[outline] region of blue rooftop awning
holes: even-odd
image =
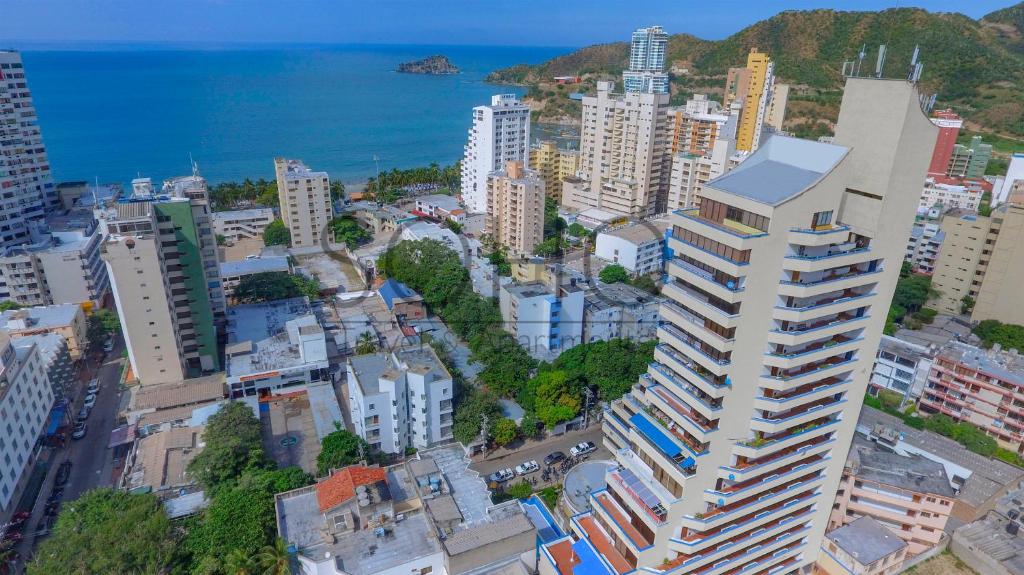
[[[630,418],[630,421],[638,431],[650,440],[661,451],[670,458],[674,458],[678,456],[682,450],[673,440],[663,433],[659,427],[648,420],[641,414],[637,413]]]
[[[573,575],[616,575],[601,560],[593,548],[584,540],[579,540],[572,545],[572,548],[580,562],[580,563],[573,567]]]
[[[57,431],[63,423],[66,407],[64,404],[58,404],[51,410],[48,425],[46,431],[46,436],[51,436],[55,435]]]

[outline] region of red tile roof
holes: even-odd
[[[320,511],[324,512],[342,503],[355,496],[355,488],[362,485],[369,485],[381,481],[386,481],[386,472],[383,468],[354,465],[337,471],[328,478],[316,485],[317,497]]]

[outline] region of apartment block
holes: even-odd
[[[968,211],[977,211],[984,193],[992,191],[992,185],[984,180],[971,180],[950,178],[942,176],[931,176],[926,179],[922,192],[918,209],[918,213],[925,213],[935,207],[941,205],[943,209],[960,209]]]
[[[42,138],[37,115],[20,53],[12,50],[0,50],[0,150],[0,189],[2,193],[0,200],[0,247],[30,242],[30,222],[43,218],[47,210],[57,208],[60,201],[53,181],[46,151]]]
[[[901,572],[907,556],[907,544],[880,523],[869,516],[865,516],[826,534],[813,573],[817,575],[889,575]]]
[[[624,283],[603,284],[595,289],[584,292],[584,321],[582,333],[583,342],[606,341],[617,338],[645,341],[656,338],[659,324],[659,308],[664,299]]]
[[[217,212],[211,214],[212,223],[215,234],[223,237],[229,241],[237,241],[247,238],[262,238],[265,228],[276,219],[272,208],[254,208],[240,210]]]
[[[753,49],[748,55],[746,68],[733,68],[728,71],[725,101],[727,107],[735,102],[741,102],[742,106],[736,136],[738,150],[749,152],[756,150],[760,143],[762,130],[771,106],[771,99],[774,92],[774,65],[767,54]]]
[[[985,350],[954,341],[939,351],[929,371],[927,383],[919,402],[919,409],[926,413],[943,413],[958,421],[971,423],[995,438],[1000,445],[1024,453],[1024,359],[1015,350],[1005,351],[997,349]]]
[[[159,198],[140,196],[121,200],[115,206],[97,211],[105,239],[101,249],[121,323],[134,375],[144,385],[179,382],[191,375],[220,369],[216,322],[223,317],[225,299],[219,276],[216,242],[209,216],[209,209],[206,200],[163,196]]]
[[[584,290],[573,282],[563,285],[550,286],[537,282],[522,284],[511,284],[502,286],[499,296],[499,304],[505,330],[511,333],[533,355],[541,358],[550,354],[556,355],[569,348],[582,343],[584,316]]]
[[[517,161],[509,161],[503,169],[489,174],[487,180],[487,210],[484,229],[484,233],[489,235],[495,243],[508,249],[510,253],[518,255],[531,255],[535,247],[543,241],[544,224],[545,192],[544,182],[536,171],[524,169],[523,164]]]
[[[0,331],[0,412],[3,416],[4,439],[0,446],[0,508],[6,513],[11,510],[16,497],[26,485],[28,474],[40,450],[40,439],[47,425],[49,412],[55,400],[45,367],[36,345],[32,344],[15,346],[8,334]]]
[[[44,333],[42,334],[16,337],[11,340],[16,347],[35,346],[38,351],[40,361],[49,381],[54,399],[59,400],[70,396],[74,391],[76,374],[67,339],[56,333]]]
[[[807,568],[816,560],[879,340],[905,251],[904,242],[889,239],[909,236],[920,185],[926,172],[936,130],[922,110],[915,87],[905,81],[848,78],[833,145],[776,135],[761,144],[740,166],[705,185],[700,208],[674,212],[669,247],[672,251],[653,363],[633,389],[604,412],[604,442],[618,463],[605,474],[606,487],[593,489],[587,498],[591,509],[571,519],[571,531],[599,560],[594,573],[626,573],[636,568],[676,574],[726,575],[791,573]],[[559,562],[570,542],[556,542],[542,551],[540,573],[572,573],[573,560]]]
[[[660,272],[664,269],[665,253],[665,239],[668,222],[663,219],[638,223],[602,230],[596,237],[594,255],[604,261],[620,265],[635,277]]]
[[[386,453],[403,453],[408,447],[423,449],[452,439],[454,384],[451,376],[430,346],[401,348],[394,351],[353,356],[347,360],[350,418],[357,434],[368,442],[373,449]]]
[[[775,83],[772,88],[771,98],[768,105],[768,109],[766,113],[765,124],[777,132],[782,132],[785,118],[785,114],[789,96],[790,86],[785,84]]]
[[[101,234],[91,211],[85,208],[76,208],[52,215],[35,223],[40,224],[33,234],[36,238],[33,243],[7,247],[0,252],[0,298],[8,299],[24,306],[49,305],[66,303],[85,304],[91,307],[101,306],[110,290],[105,266],[100,257]]]
[[[669,94],[669,79],[668,74],[664,72],[668,39],[668,35],[659,25],[635,30],[632,35],[629,65],[627,70],[623,71],[623,84],[626,92],[636,92]]]
[[[719,138],[734,139],[740,110],[738,102],[732,109],[722,107],[717,101],[709,100],[705,94],[695,94],[684,106],[666,109],[668,128],[671,135],[671,154],[685,153],[695,155],[708,155]]]
[[[657,93],[627,92],[623,94],[613,93],[614,83],[602,81],[597,83],[597,95],[584,97],[583,102],[579,179],[571,178],[563,181],[562,204],[570,208],[581,210],[596,208],[614,213],[639,217],[647,217],[658,213],[659,199],[663,192],[667,194],[668,177],[666,156],[669,152],[666,108],[670,99],[667,94]]]
[[[939,545],[955,499],[955,494],[943,465],[919,455],[906,456],[894,453],[858,437],[854,441],[847,458],[829,521],[829,530],[850,524],[863,517],[871,517],[907,543],[907,557],[915,556]]]
[[[946,175],[950,177],[980,179],[985,176],[988,164],[992,155],[992,145],[983,143],[981,136],[973,136],[968,146],[955,143],[949,162]]]
[[[485,213],[487,209],[487,178],[490,173],[501,169],[510,161],[524,162],[524,167],[529,167],[530,117],[530,108],[518,100],[514,94],[493,95],[490,105],[473,107],[473,125],[468,131],[468,137],[461,166],[461,199],[469,213]]]
[[[932,275],[934,271],[942,245],[945,239],[945,232],[941,229],[939,221],[928,218],[918,218],[915,222],[907,246],[905,260],[911,264],[914,273]]]
[[[995,209],[989,217],[955,210],[942,219],[941,228],[945,235],[933,275],[933,287],[940,292],[934,307],[943,313],[960,314],[963,297],[968,296],[976,301],[970,316],[972,321],[995,319],[1005,323],[1024,324],[1024,313],[1016,291],[1024,282],[1024,255],[1017,248],[1024,240],[1024,206],[1012,202]]]
[[[275,158],[274,162],[278,188],[279,203],[281,218],[291,234],[291,248],[307,248],[320,246],[324,233],[333,217],[329,178],[326,172],[312,170],[300,160],[291,160],[283,158]]]
[[[934,146],[931,160],[928,171],[928,175],[946,175],[958,136],[964,121],[950,109],[945,110],[938,110],[933,113],[931,120],[939,129],[939,135]]]
[[[15,339],[25,337],[47,334],[56,334],[67,342],[70,356],[74,360],[79,360],[88,345],[87,334],[87,318],[82,306],[77,304],[60,304],[49,306],[40,306],[15,310],[8,310],[0,313],[0,328]]]
[[[901,394],[906,402],[915,401],[923,392],[933,360],[934,353],[927,347],[903,341],[893,337],[883,335],[881,339],[870,378],[868,392],[875,396],[881,388]]]
[[[718,139],[708,154],[696,155],[685,152],[676,153],[672,158],[670,177],[667,195],[666,207],[668,211],[692,208],[699,204],[702,189],[707,182],[719,176],[740,163],[744,156],[736,153],[734,140]]]
[[[529,166],[538,173],[544,182],[544,187],[546,195],[553,198],[557,201],[561,201],[562,195],[562,182],[567,178],[574,177],[579,167],[579,152],[574,150],[559,149],[555,141],[547,140],[540,142],[531,148]]]

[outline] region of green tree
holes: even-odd
[[[268,461],[262,446],[260,423],[247,404],[234,401],[228,403],[208,420],[203,436],[205,447],[188,463],[188,472],[196,481],[208,490],[213,491],[233,481],[246,470],[267,468]]]
[[[282,538],[278,537],[273,544],[265,546],[260,552],[257,558],[260,565],[263,570],[263,575],[291,575],[290,560],[291,560],[287,544]]]
[[[960,303],[961,303],[960,312],[962,314],[967,314],[973,311],[974,306],[976,302],[970,295],[966,295],[961,298]]]
[[[115,573],[158,574],[169,573],[177,560],[177,535],[159,501],[151,494],[131,494],[121,490],[95,489],[85,493],[78,499],[66,504],[55,525],[52,536],[45,540],[27,567],[28,575],[50,575],[56,573]],[[130,536],[126,536],[126,526],[130,526]]]
[[[257,575],[258,564],[255,557],[252,556],[244,550],[240,548],[236,548],[229,552],[224,561],[224,571],[229,575]]]
[[[515,422],[507,418],[499,418],[494,424],[492,431],[492,436],[496,444],[500,446],[505,446],[512,442],[516,439],[518,432]]]
[[[11,300],[0,301],[0,312],[19,309],[23,307],[22,305],[15,302]]]
[[[290,236],[290,231],[281,219],[276,219],[264,228],[263,237],[265,246],[279,245],[290,246],[291,237]]]
[[[321,444],[322,449],[317,458],[318,474],[325,475],[332,469],[340,468],[357,463],[364,460],[369,461],[373,459],[369,444],[359,436],[342,429],[338,429],[324,437]]]
[[[319,297],[319,282],[299,275],[281,271],[263,272],[244,276],[240,281],[234,292],[233,298],[235,302],[240,304],[255,303],[306,296],[312,299]]]
[[[462,233],[463,225],[456,221],[451,219],[444,219],[443,225],[452,231],[453,233],[458,234]]]
[[[532,486],[524,480],[507,487],[506,493],[510,496],[516,499],[524,499],[529,497],[533,493]]]
[[[622,283],[628,283],[630,278],[629,274],[625,268],[618,264],[612,264],[603,268],[599,274],[600,281],[607,284]]]
[[[619,398],[636,383],[640,375],[646,372],[649,364],[653,359],[654,347],[657,341],[637,342],[627,339],[617,338],[606,341],[600,341],[579,345],[564,351],[553,363],[553,369],[565,370],[570,380],[576,380],[589,387],[596,387],[601,400],[612,401]]]
[[[631,285],[637,288],[648,292],[655,295],[659,294],[660,289],[655,280],[648,275],[642,275],[631,281]]]
[[[562,241],[560,237],[556,235],[549,238],[538,244],[534,248],[534,255],[545,257],[551,257],[556,256],[562,253]]]
[[[573,224],[569,225],[567,229],[567,233],[572,236],[577,238],[586,236],[590,235],[588,231],[585,227],[578,223],[574,222]]]
[[[538,420],[535,414],[527,412],[529,413],[525,413],[520,423],[520,431],[521,435],[529,439],[532,439],[537,437],[539,433],[539,429],[541,424]]]
[[[218,246],[223,246],[227,245],[227,240],[225,236],[221,234],[216,234],[216,241]]]
[[[351,249],[353,249],[366,242],[372,239],[372,234],[361,228],[355,218],[349,215],[345,215],[332,220],[329,224],[335,239],[335,242],[344,244]]]
[[[996,320],[983,320],[976,325],[973,329],[973,333],[981,339],[983,347],[989,348],[998,343],[1003,349],[1011,349],[1024,350],[1024,326],[1009,324],[1004,324]]]
[[[453,430],[453,434],[456,440],[464,444],[469,444],[473,442],[479,437],[484,416],[490,422],[496,422],[502,415],[501,409],[496,398],[490,393],[485,390],[471,389],[466,393],[466,397],[460,402],[455,411]]]
[[[355,355],[361,355],[371,354],[377,352],[378,344],[376,338],[373,333],[368,331],[362,333],[358,338],[355,349]]]
[[[526,384],[526,395],[533,399],[531,407],[537,418],[549,429],[553,428],[559,423],[573,419],[579,412],[581,403],[580,388],[577,382],[570,381],[566,372],[559,370],[547,370],[539,373]]]
[[[343,183],[335,180],[330,182],[330,192],[331,200],[335,201],[343,199],[345,195],[345,187]]]

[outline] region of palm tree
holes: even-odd
[[[375,353],[377,350],[377,341],[373,334],[369,332],[363,332],[359,337],[356,344],[355,351],[356,355],[361,355]]]
[[[281,538],[277,538],[273,544],[264,546],[258,555],[258,559],[263,575],[290,575],[291,571],[290,563],[291,559],[286,542]]]
[[[258,568],[256,561],[248,553],[241,549],[235,548],[226,556],[224,564],[224,571],[229,575],[256,575]]]

